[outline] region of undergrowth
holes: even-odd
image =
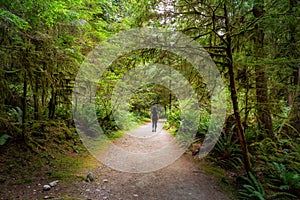
[[[234,128],[226,133],[222,133],[214,149],[209,157],[209,159],[224,169],[228,170],[232,180],[234,180],[233,186],[238,189],[238,199],[256,199],[263,200],[274,199],[282,200],[299,199],[300,195],[300,153],[299,138],[292,138],[284,134],[277,134],[273,137],[262,137],[263,139],[259,141],[257,139],[258,134],[263,134],[253,130],[247,130],[247,135],[253,168],[253,173],[248,171],[248,176],[245,174],[243,166],[241,149],[238,142]]]
[[[64,122],[56,121],[38,121],[31,124],[30,132],[27,132],[25,142],[15,136],[7,144],[0,146],[0,151],[1,155],[0,160],[0,167],[1,171],[0,176],[0,182],[8,186],[28,183],[33,182],[38,182],[45,179],[70,181],[75,180],[81,180],[85,178],[87,172],[95,169],[100,166],[100,163],[88,153],[74,129],[67,126]]]

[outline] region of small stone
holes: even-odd
[[[132,196],[137,197],[138,197],[138,194],[135,194]]]
[[[101,190],[100,189],[96,189],[96,192],[100,192]]]
[[[44,196],[44,199],[49,199],[51,197],[49,196]]]
[[[92,172],[89,172],[87,175],[87,182],[91,182],[94,181],[94,177]]]
[[[43,188],[44,191],[47,191],[51,189],[51,186],[49,185],[44,185]]]
[[[108,197],[104,196],[103,199],[104,200],[108,199]]]
[[[48,184],[52,187],[53,187],[57,185],[58,181],[53,181]]]
[[[108,181],[108,179],[103,179],[103,183],[107,183]]]
[[[86,192],[90,192],[90,189],[86,189]]]

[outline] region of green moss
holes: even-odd
[[[60,171],[56,172],[52,172],[48,174],[50,174],[49,177],[50,178],[62,180],[73,179],[77,177],[76,175],[70,172],[63,171]]]
[[[109,133],[108,137],[110,137],[108,138],[113,140],[114,139],[120,138],[124,135],[124,131],[117,131]]]
[[[225,170],[210,163],[203,162],[203,166],[204,166],[203,170],[208,173],[211,174],[213,174],[216,178],[221,179],[225,178],[226,171]]]
[[[27,178],[29,177],[21,179],[15,181],[15,184],[20,184],[31,183],[32,182],[32,178]]]

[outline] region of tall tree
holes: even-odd
[[[240,115],[240,111],[238,103],[237,94],[235,83],[235,77],[233,67],[232,48],[231,39],[232,41],[231,29],[232,29],[230,24],[229,15],[227,8],[227,3],[226,0],[223,6],[225,21],[225,30],[227,34],[226,35],[226,54],[228,62],[228,64],[227,64],[230,82],[230,90],[234,114],[236,120],[237,128],[238,135],[242,149],[244,156],[244,163],[247,174],[251,169],[251,165],[248,148],[244,130],[242,124],[241,116]]]
[[[296,132],[300,133],[300,62],[295,62],[294,60],[299,57],[299,47],[298,49],[299,43],[298,45],[299,36],[297,36],[297,32],[299,31],[299,26],[294,25],[299,21],[299,18],[297,10],[298,9],[297,5],[297,1],[295,0],[289,0],[289,6],[288,13],[290,17],[289,22],[288,20],[289,40],[289,50],[288,55],[293,62],[291,63],[293,71],[292,72],[292,81],[291,81],[293,88],[293,93],[288,95],[290,96],[289,101],[290,99],[292,107],[291,116],[291,125],[296,128]]]
[[[262,22],[261,24],[259,20],[264,16],[264,0],[255,0],[254,2],[253,13],[254,17],[258,19],[257,23],[255,24],[255,28],[253,37],[254,45],[254,51],[256,58],[257,62],[255,66],[256,80],[256,90],[257,108],[258,122],[261,128],[261,130],[266,131],[269,135],[273,135],[273,130],[271,114],[269,106],[268,89],[268,80],[267,76],[265,72],[265,66],[258,64],[260,59],[264,54],[264,26]]]
[[[63,113],[65,119],[71,119],[70,112],[71,103],[70,99],[73,85],[76,73],[85,55],[108,36],[132,25],[134,15],[131,16],[137,3],[133,0],[128,1],[82,0],[75,0],[65,1],[61,0],[53,1],[31,0],[17,0],[13,1],[0,1],[0,53],[1,57],[0,64],[0,75],[1,79],[0,90],[0,101],[1,107],[0,114],[5,116],[9,113],[11,109],[17,110],[22,119],[23,125],[26,125],[26,120],[44,120],[48,118],[52,119]],[[62,110],[59,114],[58,109]]]
[[[238,37],[251,29],[251,23],[247,24],[240,19],[241,15],[235,16],[235,10],[241,9],[245,9],[245,4],[232,1],[194,1],[186,0],[184,1],[177,1],[173,6],[175,7],[174,11],[170,10],[170,14],[173,20],[170,20],[168,25],[174,27],[178,30],[182,30],[186,34],[190,36],[204,46],[218,65],[220,70],[224,73],[227,78],[229,78],[229,83],[228,87],[231,94],[231,102],[236,122],[237,133],[243,153],[244,159],[244,165],[247,172],[250,171],[251,167],[250,159],[244,130],[242,124],[236,86],[236,78],[235,73],[236,71],[233,56],[234,49],[239,46],[235,44]]]

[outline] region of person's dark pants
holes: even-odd
[[[156,131],[157,127],[157,121],[159,120],[155,119],[152,119],[152,130],[155,131]]]

